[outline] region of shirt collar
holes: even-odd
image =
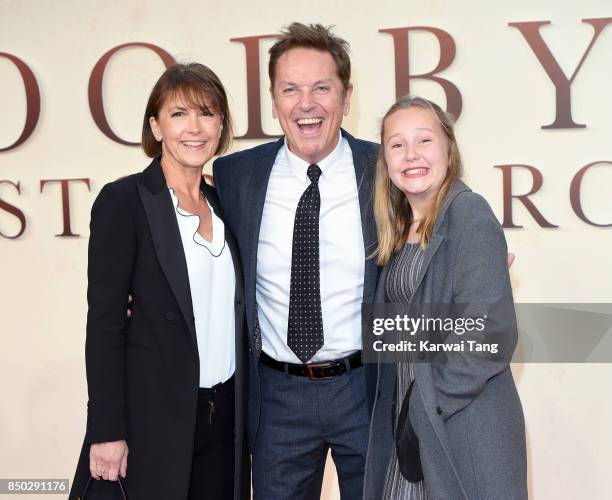
[[[334,172],[333,165],[338,163],[341,160],[344,149],[344,138],[340,132],[338,142],[332,152],[317,164],[321,170],[323,178],[329,178]],[[305,182],[307,182],[307,169],[310,164],[291,152],[288,146],[287,139],[285,136],[284,143],[284,147],[287,163],[293,175]]]

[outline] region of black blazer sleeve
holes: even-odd
[[[132,271],[137,248],[136,234],[132,212],[130,208],[130,197],[136,197],[135,189],[130,190],[125,182],[117,181],[104,187],[94,203],[91,214],[88,260],[88,304],[86,345],[85,350],[89,400],[87,426],[85,441],[89,443],[115,441],[127,438],[124,372],[125,368],[124,353],[125,335],[128,323],[126,315],[127,299],[130,289]]]

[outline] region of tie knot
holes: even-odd
[[[312,183],[318,183],[318,180],[322,172],[319,166],[315,164],[310,164],[307,170],[307,174]]]

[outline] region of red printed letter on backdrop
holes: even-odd
[[[424,79],[433,81],[439,84],[445,92],[447,103],[447,111],[458,120],[462,109],[462,99],[459,89],[451,81],[435,75],[448,68],[454,59],[456,51],[455,43],[450,34],[443,30],[437,28],[425,26],[410,27],[387,29],[382,29],[378,32],[391,34],[394,41],[395,63],[396,98],[410,93],[410,79]],[[440,60],[435,69],[427,73],[416,75],[410,73],[408,44],[410,31],[426,31],[432,33],[437,39],[440,45]]]
[[[22,235],[25,230],[26,226],[26,220],[23,212],[16,207],[0,199],[0,209],[4,210],[13,215],[18,219],[21,225],[21,228],[17,234],[13,236],[9,236],[0,231],[0,236],[10,239],[15,239]],[[0,181],[0,185],[4,184],[8,184],[14,187],[19,195],[21,194],[21,189],[19,181],[16,184],[10,181],[6,180]]]
[[[279,137],[264,133],[261,122],[261,96],[260,73],[259,46],[259,40],[276,38],[278,35],[260,35],[256,36],[230,39],[230,41],[242,43],[245,47],[246,59],[247,85],[247,101],[248,117],[247,130],[245,134],[235,139],[262,139]]]
[[[612,162],[608,161],[597,161],[588,164],[581,168],[576,174],[572,180],[570,187],[570,199],[571,205],[574,211],[579,218],[588,224],[599,227],[612,227],[612,223],[608,224],[601,224],[595,223],[588,219],[584,213],[582,207],[580,193],[582,179],[587,170],[593,166],[600,164],[605,164],[612,165]]]
[[[8,53],[0,52],[0,56],[8,59],[15,64],[23,80],[25,89],[27,106],[26,109],[26,122],[23,130],[16,142],[9,146],[4,148],[0,148],[0,152],[7,151],[17,147],[26,141],[30,136],[34,130],[38,121],[40,110],[40,94],[38,85],[35,76],[28,66],[20,59]]]
[[[90,178],[80,178],[78,179],[62,179],[40,180],[40,191],[42,194],[44,186],[48,183],[60,182],[61,186],[63,221],[63,232],[54,236],[61,236],[59,237],[72,236],[79,236],[78,234],[74,234],[71,229],[70,212],[69,185],[70,182],[84,182],[87,186],[89,192],[90,190]]]
[[[515,198],[521,201],[531,215],[541,227],[554,228],[559,227],[548,222],[538,210],[529,198],[529,196],[537,192],[541,187],[543,183],[543,177],[540,171],[535,167],[528,165],[515,164],[513,165],[498,165],[493,167],[502,169],[503,177],[503,198],[504,212],[502,228],[521,228],[524,226],[514,225],[512,217],[512,199]],[[512,194],[512,168],[527,168],[533,177],[533,184],[532,188],[528,193],[521,195]]]
[[[103,102],[102,91],[102,85],[104,73],[107,63],[115,53],[124,48],[129,47],[142,47],[150,49],[159,56],[167,68],[175,63],[175,59],[167,52],[163,49],[155,45],[141,42],[133,42],[120,45],[113,48],[104,54],[96,64],[93,69],[90,78],[88,88],[89,104],[92,116],[99,129],[109,138],[114,141],[124,145],[139,145],[141,142],[132,142],[126,141],[118,137],[112,130],[106,118]]]
[[[612,22],[612,18],[603,18],[599,19],[583,19],[584,22],[593,26],[594,32],[590,43],[583,54],[570,79],[568,79],[544,41],[539,31],[541,26],[550,24],[551,21],[517,22],[508,25],[519,29],[554,85],[556,94],[556,114],[554,123],[540,127],[544,129],[556,129],[583,128],[587,125],[574,123],[571,112],[571,86],[598,37],[606,26]]]

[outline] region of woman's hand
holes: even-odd
[[[127,471],[127,465],[128,447],[125,440],[100,443],[93,443],[90,448],[90,471],[92,478],[116,481],[118,480],[118,474],[125,478]]]

